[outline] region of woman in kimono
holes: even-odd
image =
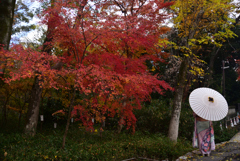
[[[198,147],[203,156],[205,155],[210,156],[211,150],[213,150],[215,149],[214,132],[212,122],[204,119],[200,117],[194,113],[195,121],[194,131],[193,140],[193,147]]]

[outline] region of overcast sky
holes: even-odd
[[[37,16],[35,16],[30,20],[29,25],[33,24],[37,25],[39,28],[36,29],[29,32],[22,32],[12,35],[11,39],[11,43],[19,43],[19,41],[22,42],[32,42],[38,38],[42,35],[42,32],[40,32],[42,25],[40,28],[38,25],[40,20]],[[31,11],[33,12],[41,6],[41,5],[38,1],[26,0],[22,0],[22,2],[28,6],[30,10]],[[22,24],[18,24],[20,25],[24,25],[24,23],[20,23]],[[46,29],[46,26],[45,27]]]

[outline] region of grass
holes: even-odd
[[[127,132],[126,131],[119,134],[114,133],[114,131],[107,130],[103,132],[102,137],[97,133],[92,133],[86,132],[76,124],[70,126],[69,133],[67,137],[65,149],[61,149],[64,126],[61,126],[56,129],[43,126],[43,129],[38,131],[35,137],[29,137],[19,132],[4,132],[0,133],[1,142],[0,143],[1,150],[0,151],[0,160],[13,161],[32,160],[36,161],[49,160],[59,161],[72,160],[89,160],[94,161],[121,160],[136,157],[144,157],[154,159],[175,159],[193,149],[189,140],[180,139],[176,145],[175,145],[165,136],[158,133],[152,134],[144,134],[138,131],[134,135]]]

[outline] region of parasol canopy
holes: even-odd
[[[228,106],[227,102],[223,96],[218,92],[210,88],[202,87],[194,90],[190,93],[189,100],[190,106],[195,113],[202,118],[211,121],[218,121],[222,119],[227,116],[228,110]]]

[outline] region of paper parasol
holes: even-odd
[[[218,121],[222,119],[227,115],[228,111],[228,106],[227,102],[223,96],[218,92],[214,90],[209,88],[201,87],[202,88],[198,88],[191,92],[189,99],[190,106],[195,113],[202,118],[203,118],[210,121]]]

